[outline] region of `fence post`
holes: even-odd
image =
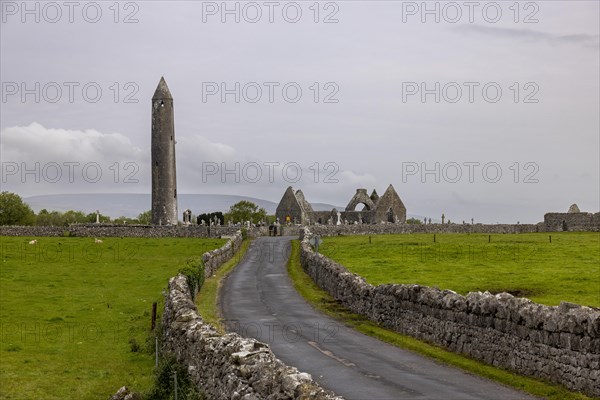
[[[155,330],[157,311],[157,303],[153,301],[152,308],[151,326],[151,330]]]
[[[177,377],[177,373],[175,369],[174,374],[174,400],[177,400],[178,398],[178,394]]]

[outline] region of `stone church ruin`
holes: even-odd
[[[545,228],[549,231],[600,231],[600,212],[595,213],[581,212],[577,204],[571,205],[566,213],[559,213],[553,212],[544,214],[544,220]]]
[[[285,224],[316,225],[314,224],[328,225],[367,224],[394,223],[401,224],[406,223],[406,208],[391,183],[380,198],[375,189],[370,196],[365,188],[358,188],[343,212],[334,208],[330,211],[314,211],[301,190],[294,190],[291,186],[287,188],[276,210],[276,216],[280,223]],[[357,210],[358,205],[363,205],[362,210]]]

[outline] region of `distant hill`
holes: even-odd
[[[151,194],[115,194],[103,193],[101,194],[70,194],[33,196],[22,198],[37,213],[44,208],[50,211],[63,211],[74,210],[89,213],[100,210],[101,214],[114,218],[122,216],[133,218],[138,216],[142,212],[151,209]],[[266,209],[268,214],[274,214],[278,203],[267,200],[247,196],[208,194],[180,194],[178,204],[180,214],[186,209],[191,209],[194,215],[211,212],[220,211],[225,212],[229,210],[230,206],[242,200],[250,201]],[[322,203],[310,203],[315,211],[329,211],[335,208],[341,211],[346,207]],[[408,214],[407,218],[416,218],[422,221],[424,217],[419,215]],[[432,222],[439,222],[437,219]]]
[[[51,195],[31,196],[24,199],[36,213],[45,208],[50,211],[62,211],[75,210],[90,213],[100,209],[101,214],[115,218],[121,216],[133,218],[142,212],[151,209],[151,194],[105,194],[73,194]],[[179,194],[178,208],[181,212],[189,208],[195,214],[219,211],[225,212],[229,210],[230,206],[242,200],[250,201],[266,209],[268,214],[274,214],[277,206],[276,202],[245,196],[209,194]],[[313,209],[319,210],[344,209],[342,207],[321,203],[313,203]]]

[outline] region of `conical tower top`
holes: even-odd
[[[152,99],[173,99],[164,77],[161,77],[160,81],[157,87]]]

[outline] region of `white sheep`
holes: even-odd
[[[95,243],[98,244],[102,244],[103,242],[102,240],[95,238]]]
[[[36,245],[38,242],[38,240],[31,240],[30,242],[29,240],[29,245]]]

